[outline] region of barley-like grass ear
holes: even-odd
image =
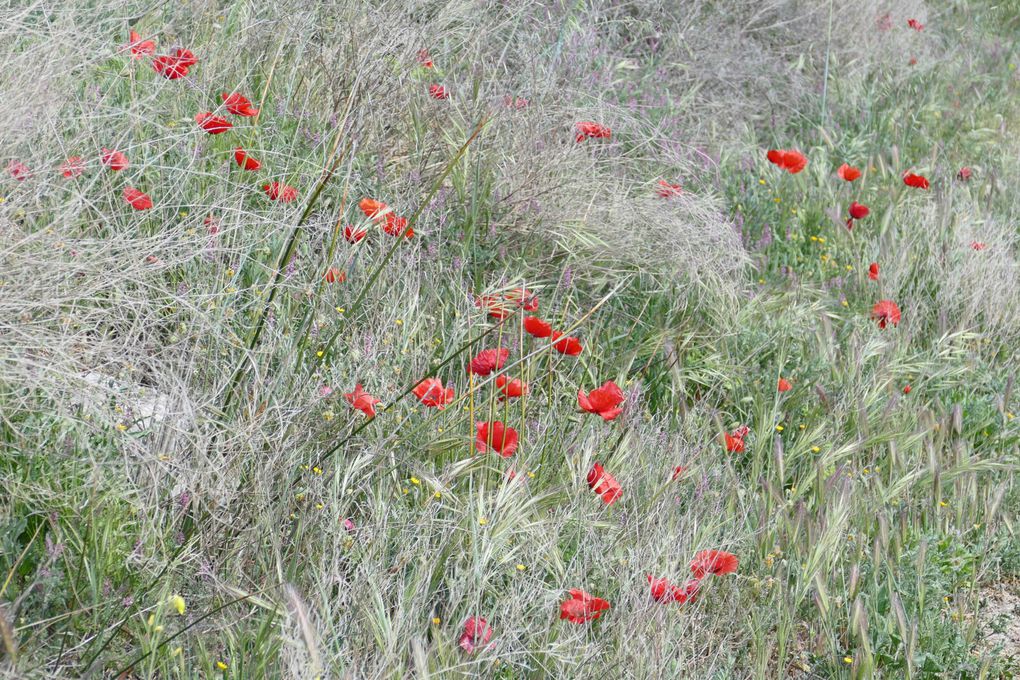
[[[9,660],[13,663],[17,662],[18,652],[18,645],[16,635],[12,624],[7,616],[7,606],[0,604],[0,637],[3,641],[4,651]]]
[[[298,630],[301,644],[307,659],[306,665],[296,677],[301,678],[312,678],[319,677],[326,671],[319,649],[318,636],[315,629],[307,606],[294,586],[290,584],[286,584],[283,589],[286,600],[289,617]]]

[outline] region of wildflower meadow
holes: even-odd
[[[1020,678],[1020,408],[1015,381],[1020,359],[1020,5],[1019,0],[521,0],[22,1],[0,8],[0,678],[597,678],[919,678]]]

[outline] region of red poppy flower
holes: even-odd
[[[777,387],[777,391],[781,393],[788,391],[792,389],[792,384],[784,378],[780,377],[778,381]]]
[[[141,59],[144,55],[153,55],[155,51],[155,43],[150,40],[142,40],[141,36],[136,32],[132,30],[129,35],[129,42],[128,46],[133,60]]]
[[[204,220],[204,224],[207,228],[210,235],[215,236],[219,233],[220,227],[220,218],[215,215],[208,215]]]
[[[229,93],[223,92],[221,97],[229,113],[240,116],[247,117],[251,117],[255,116],[259,113],[259,109],[253,108],[252,103],[245,97],[237,92]]]
[[[861,177],[862,175],[861,171],[857,168],[844,163],[838,168],[837,173],[840,178],[848,182],[852,182]]]
[[[724,575],[736,572],[738,567],[738,557],[728,552],[717,550],[705,550],[697,553],[690,564],[690,568],[695,577],[699,579],[704,578],[707,574]]]
[[[425,379],[413,388],[413,394],[420,400],[422,404],[428,407],[443,409],[448,404],[452,402],[454,398],[454,390],[452,387],[448,388],[444,388],[443,383],[437,378],[434,377]]]
[[[328,283],[342,283],[346,281],[347,276],[345,272],[335,267],[331,267],[326,272],[323,278]]]
[[[450,95],[446,88],[443,85],[435,84],[430,85],[428,90],[431,97],[438,100],[443,100],[448,99]]]
[[[128,168],[130,164],[129,160],[125,154],[119,151],[103,148],[101,154],[101,163],[113,171],[120,171]]]
[[[195,115],[195,121],[203,130],[210,134],[222,134],[234,126],[229,120],[222,117],[216,116],[209,112],[201,112]]]
[[[903,387],[903,394],[906,394],[905,395],[910,393],[912,389],[911,385],[908,384]]]
[[[31,169],[21,161],[13,160],[8,163],[7,169],[8,173],[15,179],[18,181],[24,181],[32,176]]]
[[[577,338],[570,336],[564,336],[560,331],[553,331],[552,336],[554,349],[562,354],[573,356],[577,356],[583,351],[583,347]]]
[[[869,265],[868,278],[874,281],[878,281],[879,277],[879,265],[877,262],[873,262]]]
[[[919,22],[918,20],[914,19],[907,19],[907,25],[914,30],[919,32],[924,29],[924,25]]]
[[[134,209],[140,211],[149,209],[153,207],[153,201],[147,194],[133,187],[126,187],[123,192],[123,199]]]
[[[509,357],[510,350],[505,348],[481,350],[470,362],[467,369],[469,373],[473,373],[482,376],[487,376],[494,370],[501,369]]]
[[[279,182],[273,182],[263,185],[263,190],[271,200],[286,203],[296,200],[298,194],[295,188]]]
[[[796,174],[802,171],[806,166],[808,162],[808,158],[802,153],[797,150],[789,149],[791,150],[769,150],[767,153],[767,159],[772,163],[791,174]]]
[[[961,168],[957,174],[957,178],[961,181],[969,181],[972,176],[972,172],[971,168],[965,166]]]
[[[748,426],[740,426],[731,433],[724,433],[725,444],[728,452],[733,453],[742,453],[745,449],[744,437],[750,432]]]
[[[504,458],[508,458],[514,454],[518,447],[519,439],[517,431],[513,428],[505,425],[500,421],[477,423],[476,447],[479,452],[490,450]]]
[[[251,156],[241,147],[236,147],[234,150],[234,158],[237,165],[247,171],[258,171],[261,167],[261,162]]]
[[[198,63],[198,59],[190,50],[179,48],[175,50],[173,57],[178,61],[178,63],[188,69]]]
[[[525,311],[537,311],[539,307],[539,303],[537,294],[524,288],[516,288],[503,293],[503,298],[509,302],[514,303]]]
[[[344,229],[344,238],[351,243],[356,243],[361,241],[368,235],[368,231],[364,229],[357,229],[351,225],[346,225]]]
[[[156,72],[171,80],[178,79],[187,75],[191,66],[197,64],[197,59],[190,50],[182,49],[177,49],[173,55],[166,55],[155,57],[153,61],[153,67]]]
[[[502,320],[506,318],[511,314],[511,310],[506,306],[505,302],[501,297],[497,296],[484,295],[476,297],[475,306],[479,308],[486,308],[488,312],[489,316],[497,320]]]
[[[417,58],[418,62],[422,67],[427,68],[433,68],[434,66],[433,60],[431,58],[427,49],[422,49],[418,51]]]
[[[84,162],[81,156],[73,156],[66,159],[66,161],[60,166],[60,170],[64,178],[76,177],[82,174],[84,170]]]
[[[677,465],[674,470],[671,479],[675,481],[681,478],[687,471],[687,467],[683,465]]]
[[[881,300],[874,305],[870,316],[877,321],[880,328],[885,330],[887,323],[891,323],[895,328],[901,320],[901,312],[896,303],[890,300]]]
[[[576,141],[580,142],[587,138],[602,138],[607,139],[611,137],[611,129],[599,123],[590,121],[585,121],[574,124],[577,131],[576,137]]]
[[[519,379],[509,379],[504,375],[498,375],[495,381],[497,387],[503,394],[502,398],[518,398],[527,393],[529,388]]]
[[[512,97],[508,95],[504,97],[504,103],[506,107],[519,110],[525,108],[529,105],[529,100],[522,97]]]
[[[361,411],[369,418],[374,418],[376,415],[375,405],[381,402],[381,400],[365,392],[361,384],[357,383],[353,392],[344,394],[344,398],[353,408]]]
[[[970,246],[973,250],[978,251],[984,250],[987,246],[984,242],[976,241],[972,241]]]
[[[610,474],[605,471],[603,466],[596,461],[587,475],[587,482],[591,490],[600,496],[607,506],[611,505],[617,501],[622,495],[622,488],[618,481]]]
[[[905,185],[915,188],[919,188],[924,190],[928,190],[930,186],[929,180],[923,176],[908,172],[903,174],[903,180]]]
[[[385,215],[385,219],[383,227],[384,232],[391,236],[398,237],[403,234],[407,238],[412,238],[414,235],[414,229],[407,229],[408,220],[404,217],[399,217],[391,212]]]
[[[545,338],[552,336],[552,329],[550,324],[542,320],[538,317],[532,316],[524,317],[523,326],[525,331],[532,336],[536,338]]]
[[[648,573],[647,578],[650,586],[651,597],[656,601],[665,604],[671,602],[683,603],[695,600],[700,586],[700,579],[693,579],[680,586],[674,584],[666,578],[656,578]]]
[[[867,217],[871,210],[865,205],[856,202],[852,202],[849,207],[848,212],[851,219],[859,220]]]
[[[463,632],[459,640],[459,646],[469,653],[473,653],[477,646],[483,646],[489,642],[493,633],[485,618],[477,617],[470,617],[464,623]]]
[[[612,381],[607,381],[600,387],[593,390],[586,396],[579,388],[578,395],[578,406],[585,411],[597,414],[607,421],[615,419],[623,410],[619,405],[624,401],[625,397],[621,388]]]
[[[656,189],[656,193],[659,197],[666,198],[671,198],[679,196],[682,194],[682,188],[680,184],[671,184],[661,178]]]
[[[913,66],[917,64],[917,58],[913,57],[911,57],[908,62],[909,66]]]
[[[576,624],[581,624],[600,618],[603,611],[609,610],[611,606],[609,602],[601,598],[595,597],[580,589],[571,589],[569,591],[570,598],[560,604],[560,620],[564,619]]]
[[[369,218],[378,221],[382,220],[384,216],[392,212],[388,205],[380,201],[370,198],[363,198],[359,203],[359,207],[364,214]]]

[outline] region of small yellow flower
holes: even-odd
[[[295,496],[295,500],[298,502],[302,502],[305,498],[305,494],[303,493],[297,493]]]
[[[217,660],[216,665],[219,670],[224,671],[228,669],[228,665],[224,662],[222,661],[218,661]]]
[[[420,485],[420,480],[417,478],[412,476],[409,481],[414,485]]]
[[[317,466],[312,468],[313,473],[317,475],[323,475],[323,470],[319,467]]]
[[[775,203],[780,204],[782,199],[780,197],[776,197],[773,199]]]
[[[527,475],[529,478],[534,479],[536,475],[534,472],[528,470]]]
[[[126,431],[127,427],[125,424],[118,422],[115,426],[117,430],[122,431],[120,432]]]
[[[784,431],[784,427],[781,425],[776,425],[776,431],[781,433],[782,432]]]
[[[441,624],[441,619],[438,617],[433,617],[431,621],[433,625],[437,625],[437,626]]]
[[[818,453],[821,451],[820,447],[817,446],[813,446],[810,450],[814,453]]]
[[[488,519],[483,517],[478,519],[478,523],[479,521],[479,525],[484,526],[488,524]]]
[[[235,272],[232,268],[228,268],[226,271],[226,275],[229,276],[234,276]]]
[[[434,494],[433,498],[437,500],[441,499],[442,495],[441,492],[437,491]]]
[[[334,418],[335,414],[330,410],[326,410],[322,415],[323,419],[327,422],[331,422]]]
[[[948,502],[944,501],[940,501],[939,503],[940,507],[948,507]]]
[[[184,615],[186,608],[186,604],[184,598],[181,596],[176,594],[171,596],[170,601],[171,605],[175,608],[179,615]]]
[[[324,507],[323,503],[319,502],[317,502],[315,506],[317,510],[322,510]]]
[[[178,646],[171,651],[171,657],[181,656],[182,652],[182,647]]]
[[[342,314],[346,311],[345,310],[343,307],[339,307],[339,306],[335,308],[335,311],[340,314]]]
[[[526,566],[523,564],[517,564],[516,567],[517,571],[522,572],[526,571]]]
[[[395,322],[395,324],[399,326],[404,324],[402,319],[396,319]]]
[[[324,356],[324,352],[321,350],[320,350],[316,352],[316,356],[320,358]]]
[[[849,656],[844,656],[843,658],[843,662],[848,665],[853,663],[853,657]]]
[[[824,244],[826,241],[827,240],[823,237],[818,237],[818,242]]]
[[[762,185],[766,185],[766,180],[762,178],[759,179],[759,184]]]
[[[845,300],[841,300],[841,305],[844,307],[848,307],[848,303],[847,300],[843,299]]]

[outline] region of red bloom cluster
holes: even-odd
[[[609,610],[611,606],[609,602],[601,598],[595,597],[580,589],[572,589],[568,591],[570,597],[560,604],[560,620],[565,619],[572,623],[581,624],[600,618],[602,612]]]
[[[724,433],[725,446],[728,452],[733,453],[742,453],[745,449],[745,443],[744,439],[751,429],[746,426],[741,426],[729,433]]]
[[[576,122],[575,127],[577,132],[575,138],[577,142],[581,142],[588,138],[602,138],[607,139],[611,137],[611,129],[597,122],[587,121],[582,122]]]
[[[689,580],[681,586],[673,583],[666,578],[657,578],[649,573],[646,577],[649,583],[651,596],[657,602],[665,604],[672,602],[683,603],[695,601],[701,584],[701,579],[697,578]]]
[[[808,159],[804,154],[797,150],[769,150],[767,153],[767,158],[771,163],[792,174],[797,174],[804,170],[808,163]]]
[[[362,411],[368,418],[374,418],[376,415],[375,405],[381,402],[381,400],[365,392],[361,383],[357,383],[354,390],[349,393],[345,393],[344,397],[353,409]]]
[[[837,173],[840,178],[848,182],[852,182],[861,177],[862,175],[861,171],[857,168],[844,163],[838,168]]]
[[[623,409],[619,405],[626,399],[622,390],[614,381],[606,381],[602,386],[593,390],[586,394],[579,388],[577,397],[579,407],[584,411],[598,415],[607,421],[613,420],[622,413]]]
[[[600,496],[607,506],[611,505],[617,501],[622,495],[622,488],[618,481],[610,474],[605,471],[603,466],[599,462],[595,462],[587,476],[587,482],[590,489]]]
[[[504,458],[508,458],[516,452],[519,442],[519,436],[516,430],[500,421],[477,423],[476,447],[479,452],[490,450]]]

